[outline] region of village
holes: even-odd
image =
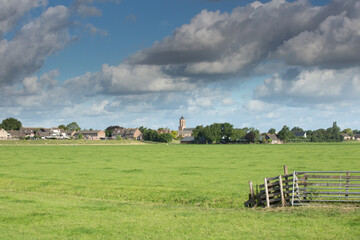
[[[152,129],[148,129],[142,126],[135,128],[128,128],[117,126],[111,126],[104,130],[81,130],[77,123],[73,122],[67,125],[61,125],[57,127],[46,128],[40,127],[21,127],[15,131],[14,129],[6,130],[0,127],[0,140],[34,140],[38,139],[45,140],[65,140],[70,139],[74,140],[78,139],[91,140],[114,140],[157,141],[154,137],[152,138],[147,135],[161,135],[168,134],[168,140],[158,140],[161,142],[169,142],[176,138],[181,144],[202,143],[250,143],[248,142],[257,143],[282,144],[289,142],[287,138],[281,136],[281,132],[286,126],[279,132],[275,132],[274,128],[265,133],[261,133],[257,130],[252,128],[237,129],[233,129],[231,125],[227,123],[220,125],[220,132],[225,130],[226,126],[231,126],[230,134],[220,133],[220,139],[207,139],[205,132],[206,127],[198,126],[195,128],[190,128],[186,127],[186,120],[182,115],[179,120],[179,125],[177,130],[171,130],[167,128]],[[288,129],[286,135],[292,134],[292,141],[301,142],[309,142],[311,139],[307,136],[307,132],[312,135],[314,133],[294,127],[291,131]],[[360,141],[360,135],[357,130],[352,131],[345,128],[342,132],[339,132],[338,137],[341,141]],[[240,134],[236,134],[236,131],[240,131]]]

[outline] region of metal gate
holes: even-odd
[[[327,172],[319,171],[295,171],[293,174],[293,183],[291,205],[308,205],[323,202],[360,203],[360,171],[331,171]]]

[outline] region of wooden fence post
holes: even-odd
[[[249,185],[250,191],[251,200],[252,208],[255,204],[254,193],[253,185],[252,181],[249,181]]]
[[[265,178],[264,181],[265,190],[266,198],[266,203],[267,205],[265,206],[270,207],[269,195],[268,188],[267,178]]]
[[[281,198],[282,207],[286,206],[285,205],[284,193],[283,191],[282,178],[280,174],[279,179],[279,184],[280,188]]]
[[[288,173],[287,165],[285,165],[283,166],[284,170],[285,180],[286,181],[285,186],[286,192],[287,192],[286,196],[288,199],[290,195],[289,190],[288,175],[287,177]]]
[[[288,173],[287,165],[282,166],[284,167],[284,175],[287,175]]]

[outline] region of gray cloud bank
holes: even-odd
[[[309,2],[302,0],[288,3],[284,0],[274,0],[268,3],[254,2],[244,7],[235,8],[231,13],[212,12],[205,10],[193,18],[190,23],[182,26],[176,30],[172,36],[167,37],[160,42],[156,42],[151,48],[143,50],[132,56],[128,61],[132,64],[165,65],[174,65],[183,71],[183,74],[192,74],[196,76],[204,74],[222,74],[248,72],[260,63],[269,60],[284,60],[288,65],[332,67],[344,67],[358,65],[360,58],[358,52],[360,45],[359,25],[360,21],[360,2],[354,0],[346,1],[336,0],[325,6],[311,6]]]
[[[206,82],[213,81],[221,81],[231,76],[235,77],[240,74],[253,72],[256,67],[274,60],[282,62],[289,66],[297,66],[299,71],[305,71],[311,65],[313,69],[319,68],[311,72],[331,70],[337,75],[342,77],[339,81],[346,83],[349,79],[341,80],[347,76],[335,71],[358,66],[360,57],[357,50],[360,46],[359,18],[360,6],[359,1],[334,1],[325,6],[313,6],[307,1],[288,2],[281,0],[276,0],[266,3],[254,2],[244,7],[235,8],[231,13],[212,12],[204,10],[192,19],[190,23],[182,26],[175,30],[173,35],[165,38],[151,47],[138,52],[117,66],[104,65],[100,72],[85,75],[66,81],[62,86],[73,86],[73,89],[87,89],[86,85],[92,87],[89,92],[94,94],[127,95],[177,91],[181,92],[206,86]],[[280,96],[278,92],[270,91],[271,87],[267,82],[268,91],[259,94],[259,87],[254,94],[256,99],[265,99],[272,94]],[[334,82],[330,79],[311,78],[314,82],[328,83],[331,87]],[[292,97],[291,92],[281,94],[283,98]],[[330,96],[323,96],[323,101],[334,97],[329,91]],[[281,91],[289,91],[285,88]],[[286,82],[287,78],[281,80]]]
[[[43,108],[50,105],[66,107],[66,112],[70,114],[81,109],[80,104],[96,99],[101,103],[91,105],[97,113],[117,108],[121,105],[128,104],[127,110],[149,109],[155,105],[159,108],[170,108],[180,102],[189,110],[200,111],[197,107],[208,108],[216,102],[228,106],[234,103],[229,89],[219,88],[210,93],[209,84],[231,78],[242,81],[242,74],[251,74],[256,77],[256,69],[260,66],[279,61],[283,67],[282,72],[276,73],[255,89],[253,105],[259,106],[261,101],[287,104],[292,106],[350,100],[351,96],[359,93],[360,33],[360,2],[356,0],[335,0],[324,6],[313,6],[306,0],[287,2],[283,0],[274,0],[267,3],[254,2],[244,7],[237,7],[230,13],[204,10],[193,18],[190,22],[176,29],[173,34],[156,43],[152,47],[139,51],[116,66],[103,65],[100,71],[93,73],[88,73],[60,82],[55,79],[59,73],[55,70],[40,77],[32,75],[42,67],[47,57],[63,49],[73,38],[69,30],[72,25],[70,18],[74,12],[82,17],[101,16],[102,12],[92,6],[93,0],[76,0],[71,7],[60,6],[47,7],[47,1],[3,1],[7,9],[14,9],[14,15],[6,14],[4,8],[0,9],[0,87],[0,107],[9,106],[19,106]],[[43,12],[39,16],[20,28],[11,39],[5,38],[7,32],[14,30],[17,22],[29,9],[43,7]],[[99,32],[94,26],[85,24],[91,30]],[[101,98],[114,97],[113,102]],[[74,104],[78,104],[76,108],[70,108]]]

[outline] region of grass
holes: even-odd
[[[252,180],[256,183],[260,183],[264,177],[272,177],[281,174],[283,165],[287,165],[290,172],[294,170],[360,170],[360,162],[358,158],[360,152],[360,144],[324,144],[260,145],[113,145],[49,145],[30,146],[14,144],[0,147],[0,239],[172,239],[348,239],[357,239],[360,234],[360,211],[358,206],[329,205],[318,207],[300,207],[281,209],[247,209],[242,206],[248,195],[248,181]]]
[[[110,140],[106,140],[96,141],[80,139],[79,140],[75,139],[63,140],[51,140],[53,139],[47,140],[38,139],[34,140],[4,140],[0,141],[0,146],[6,146],[10,145],[23,146],[44,145],[125,145],[129,144],[134,145],[141,145],[146,144],[146,143],[139,141],[130,139]]]

